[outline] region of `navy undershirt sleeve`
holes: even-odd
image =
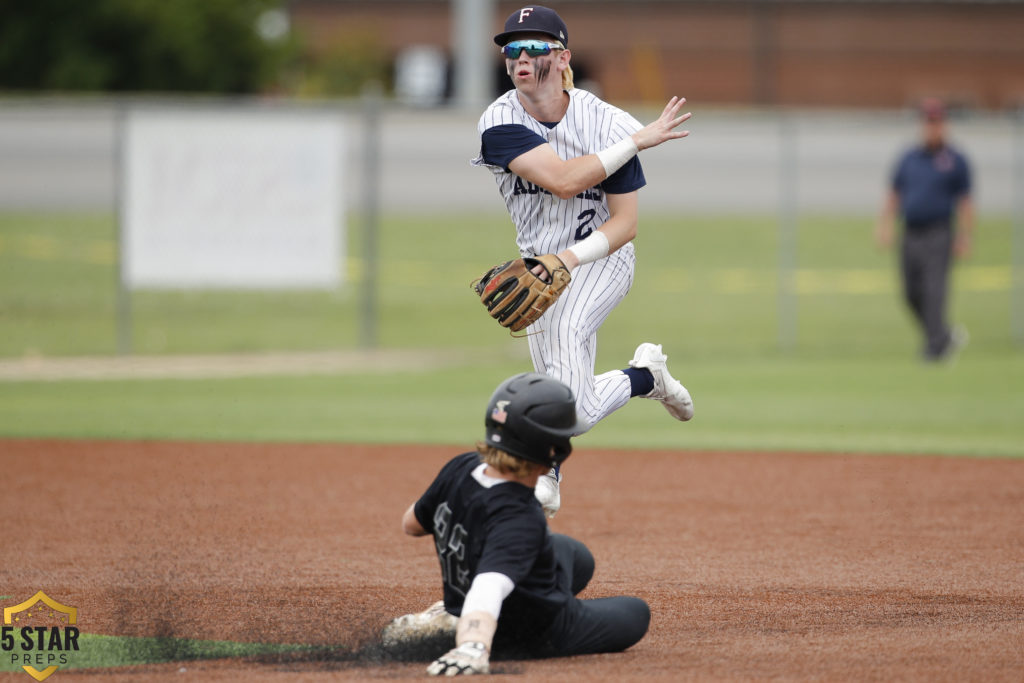
[[[522,125],[514,124],[507,124],[491,127],[482,133],[481,155],[485,162],[508,170],[508,164],[517,157],[543,144],[547,144],[547,140]]]
[[[509,163],[517,157],[543,144],[547,144],[547,140],[522,125],[514,124],[503,124],[488,129],[482,134],[481,155],[485,162],[508,170]],[[647,183],[638,157],[634,156],[623,166],[598,185],[608,194],[624,194],[635,191]]]
[[[646,180],[638,156],[634,156],[623,166],[598,185],[608,194],[625,194],[637,190],[646,185]]]

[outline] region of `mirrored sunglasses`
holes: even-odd
[[[510,42],[501,48],[502,54],[508,59],[517,59],[524,49],[530,57],[536,57],[550,54],[554,50],[564,49],[559,44],[538,40],[516,40]]]

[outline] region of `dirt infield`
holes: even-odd
[[[551,526],[585,541],[597,557],[597,573],[583,597],[633,593],[649,601],[654,616],[648,636],[626,653],[543,661],[498,661],[493,669],[521,680],[697,680],[1020,681],[1024,675],[1024,461],[772,453],[578,451],[567,463],[562,512]],[[5,606],[42,590],[77,609],[83,633],[341,645],[351,654],[286,659],[192,661],[103,671],[103,680],[351,680],[423,677],[425,663],[383,660],[374,645],[375,634],[391,616],[420,609],[439,597],[439,572],[428,540],[403,537],[399,528],[401,514],[458,447],[39,441],[1,440],[3,541],[0,592]],[[98,675],[96,670],[61,670],[54,681]],[[0,675],[0,680],[32,680],[19,673]]]

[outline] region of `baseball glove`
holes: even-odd
[[[514,332],[521,331],[537,320],[558,298],[570,282],[570,273],[562,261],[554,253],[534,257],[527,257],[505,262],[490,269],[474,284],[474,288],[491,316],[503,326]],[[533,272],[540,265],[544,272],[540,277]]]

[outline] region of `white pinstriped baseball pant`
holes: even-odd
[[[569,386],[576,397],[577,413],[591,427],[605,417],[626,404],[630,397],[630,380],[620,369],[595,376],[598,329],[628,292],[633,282],[635,256],[632,249],[620,249],[606,258],[578,267],[574,272],[569,287],[550,309],[529,329],[529,346],[535,371],[549,375]]]

